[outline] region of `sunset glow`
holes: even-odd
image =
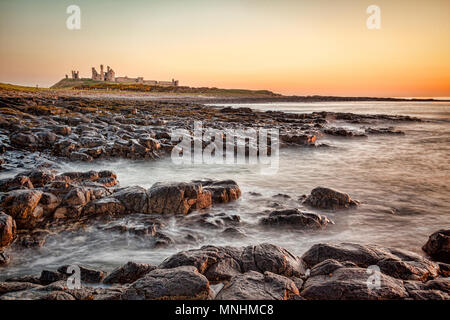
[[[81,30],[68,30],[65,25],[68,15],[65,10],[74,1],[19,1],[0,2],[0,82],[28,85],[50,86],[61,79],[73,69],[80,70],[81,77],[89,77],[91,67],[104,63],[114,68],[117,76],[142,76],[148,79],[180,79],[180,85],[231,88],[266,89],[285,94],[310,95],[395,96],[450,96],[450,2],[445,0],[419,1],[376,1],[381,10],[381,30],[369,30],[366,26],[368,1],[210,1],[76,1],[82,12]]]

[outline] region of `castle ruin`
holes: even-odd
[[[170,81],[166,81],[146,80],[142,77],[130,78],[126,76],[124,77],[115,77],[115,73],[113,69],[111,69],[108,65],[105,73],[104,70],[103,65],[100,65],[100,72],[99,74],[95,68],[96,67],[92,67],[92,74],[91,79],[97,81],[104,81],[121,83],[128,84],[144,84],[148,85],[167,86],[179,86],[179,81],[174,79]]]

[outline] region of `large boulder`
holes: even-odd
[[[429,238],[427,242],[421,249],[434,259],[446,263],[450,263],[450,229],[448,230],[440,230],[432,234]]]
[[[241,195],[241,191],[237,183],[233,180],[225,180],[221,181],[209,180],[203,180],[199,181],[192,181],[195,182],[199,182],[203,186],[204,190],[210,191],[212,194],[212,199],[213,203],[225,203],[233,201],[239,199]]]
[[[122,299],[127,300],[205,300],[212,297],[212,293],[207,278],[198,272],[197,268],[190,266],[183,266],[171,269],[156,269],[150,272],[142,278],[134,282],[126,289],[122,295]]]
[[[213,283],[224,281],[228,281],[236,275],[250,271],[256,271],[262,273],[268,271],[288,277],[300,277],[305,274],[306,269],[301,259],[297,258],[288,251],[280,247],[270,244],[263,243],[263,244],[238,248],[234,247],[226,247],[206,246],[199,249],[189,250],[180,252],[170,257],[162,262],[159,268],[172,268],[185,265],[194,266]]]
[[[312,190],[310,195],[305,199],[304,204],[308,205],[315,208],[324,209],[345,209],[354,206],[358,205],[357,201],[351,199],[349,195],[345,193],[333,189],[322,187],[317,187]]]
[[[280,226],[291,227],[297,229],[320,229],[324,227],[331,222],[327,217],[315,213],[303,212],[297,209],[288,209],[284,210],[280,210],[272,211],[268,216],[261,219],[260,222],[262,225],[271,226]]]
[[[153,270],[157,268],[151,265],[145,264],[141,264],[130,261],[126,264],[112,271],[103,281],[103,283],[108,284],[125,284],[134,282],[147,274]]]
[[[379,272],[374,271],[379,278],[379,287],[375,283],[371,281],[370,276],[365,268],[352,268],[342,267],[329,274],[321,274],[309,277],[306,281],[300,294],[303,297],[309,300],[370,300],[393,299],[404,299],[408,297],[408,293],[403,285],[402,281],[391,277]]]
[[[399,279],[410,280],[419,280],[423,281],[437,277],[439,273],[439,265],[430,261],[415,253],[399,249],[387,248],[374,245],[365,245],[350,243],[344,243],[340,244],[317,244],[311,247],[302,257],[303,260],[310,268],[328,259],[333,259],[340,262],[350,262],[360,267],[365,268],[373,265],[377,265],[383,273]]]
[[[211,206],[212,202],[211,192],[203,190],[202,184],[197,183],[156,183],[148,190],[149,200],[149,204],[148,213],[161,214],[186,214],[193,210],[207,208]]]
[[[261,273],[253,271],[250,271],[243,274],[235,276],[217,295],[214,299],[221,300],[287,300],[299,295],[299,291],[294,281],[286,277],[269,272]]]
[[[2,212],[0,212],[0,248],[8,246],[14,239],[16,232],[16,224],[13,218],[10,216]]]
[[[43,214],[43,209],[38,205],[43,193],[42,191],[33,189],[34,190],[30,190],[18,190],[12,191],[6,194],[3,199],[1,205],[6,213],[14,218],[16,222],[18,228],[28,229],[33,227],[35,223],[39,221]]]
[[[137,186],[132,186],[119,189],[113,193],[111,197],[121,202],[125,209],[128,213],[148,213],[148,207],[149,197],[147,192],[144,188]]]

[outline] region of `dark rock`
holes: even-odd
[[[414,253],[402,250],[390,248],[386,248],[374,245],[364,245],[349,243],[343,243],[338,245],[324,244],[317,244],[311,247],[302,257],[303,261],[309,266],[312,267],[327,259],[333,259],[342,262],[351,262],[360,267],[365,268],[372,265],[377,265],[384,274],[401,279],[408,280],[418,280],[423,281],[434,278],[438,276],[439,269],[438,265]]]
[[[2,251],[0,251],[0,266],[2,266],[8,264],[10,261],[10,257],[6,252]]]
[[[142,278],[133,283],[126,289],[122,295],[122,299],[127,300],[165,300],[169,299],[174,300],[205,300],[211,298],[212,295],[207,278],[198,272],[196,268],[191,266],[182,266],[171,269],[156,269],[150,272]]]
[[[270,244],[261,244],[256,246],[249,246],[240,248],[232,247],[224,247],[206,246],[198,249],[183,251],[176,254],[163,261],[159,268],[172,268],[185,265],[195,266],[201,273],[206,275],[210,281],[214,282],[230,280],[233,275],[250,271],[256,271],[261,273],[268,271],[288,277],[300,277],[305,274],[306,269],[302,261],[283,248]],[[215,265],[220,263],[217,267]]]
[[[2,212],[0,212],[0,248],[5,247],[12,243],[15,237],[16,231],[16,224],[13,218],[10,216]]]
[[[331,275],[319,275],[309,277],[306,281],[300,295],[309,300],[370,300],[393,299],[404,299],[408,297],[408,293],[404,287],[401,280],[395,279],[382,273],[378,273],[380,280],[380,287],[373,287],[368,285],[370,276],[364,268],[345,268],[337,268]]]
[[[269,216],[261,219],[260,222],[261,224],[271,226],[287,226],[300,229],[320,229],[324,227],[331,222],[328,218],[315,213],[303,212],[297,209],[288,209],[282,210],[272,211]]]
[[[37,206],[42,196],[42,191],[36,190],[16,190],[8,193],[4,197],[1,205],[6,213],[7,214],[13,217],[16,222],[18,228],[28,229],[34,226],[35,223],[42,217],[43,213],[42,207]]]
[[[193,181],[198,182],[205,188],[203,189],[212,192],[212,199],[213,203],[225,203],[233,201],[239,199],[241,195],[241,191],[238,185],[235,181],[231,180],[216,181],[212,180],[203,180],[199,181]]]
[[[0,180],[0,192],[6,192],[18,189],[32,189],[33,185],[31,181],[27,176],[22,175],[18,175],[13,178],[9,178],[3,179]]]
[[[61,273],[53,271],[47,270],[43,270],[39,279],[41,284],[46,285],[62,280],[66,279],[68,277],[67,276]]]
[[[157,268],[151,265],[145,264],[140,264],[133,262],[128,262],[128,263],[112,271],[103,281],[103,283],[108,284],[117,284],[115,283],[122,284],[131,283],[141,278],[151,271]]]
[[[216,297],[217,300],[287,300],[299,295],[299,291],[294,281],[286,277],[269,272],[262,274],[254,271],[250,271],[243,274],[233,277],[230,283],[226,284]]]
[[[450,230],[439,230],[431,235],[428,240],[426,244],[422,248],[423,252],[424,251],[434,259],[446,263],[450,263]]]
[[[36,284],[24,282],[0,282],[0,296],[7,293],[31,289],[41,287],[39,284]]]
[[[202,185],[197,183],[156,183],[148,190],[149,200],[149,206],[148,213],[159,214],[188,214],[191,210],[207,208],[211,206],[212,202],[211,192],[203,190]]]
[[[324,209],[345,209],[354,206],[358,205],[358,202],[351,199],[349,195],[333,189],[321,187],[317,187],[312,190],[310,195],[306,199],[303,203],[312,207]]]
[[[99,283],[103,280],[106,275],[105,271],[93,269],[78,265],[80,269],[81,282],[82,281],[89,283]],[[66,277],[71,275],[73,273],[68,273],[68,271],[69,266],[65,265],[58,268],[58,272],[62,274]]]

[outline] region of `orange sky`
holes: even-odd
[[[112,66],[118,76],[143,76],[148,79],[167,80],[175,78],[180,80],[181,85],[234,88],[267,89],[286,94],[304,94],[371,96],[450,96],[450,1],[442,0],[352,1],[246,0],[209,1],[197,0],[63,1],[47,1],[16,0],[0,2],[0,82],[47,86],[52,85],[73,69],[80,70],[81,77],[89,77],[91,67],[101,63]],[[66,27],[66,7],[75,3],[81,7],[81,30],[70,31]],[[366,7],[376,3],[381,9],[381,30],[369,30],[366,26]]]

